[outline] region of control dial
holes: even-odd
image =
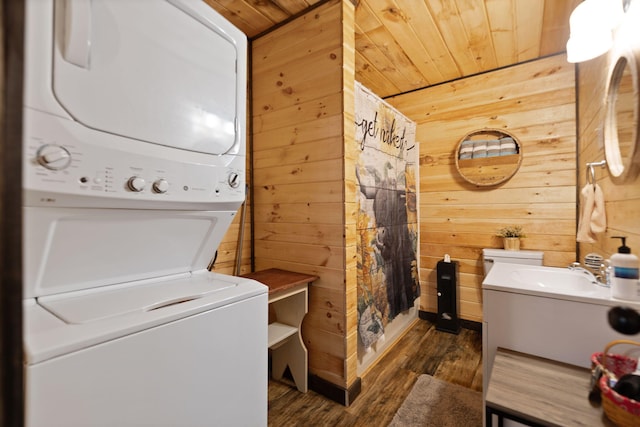
[[[240,176],[235,172],[231,172],[228,177],[228,183],[231,188],[238,188],[240,184]]]
[[[158,179],[153,183],[152,188],[154,192],[162,194],[166,192],[169,188],[169,184],[167,180],[163,179]]]
[[[37,154],[37,160],[39,164],[50,170],[62,170],[69,166],[71,162],[71,153],[64,147],[53,144],[45,144],[38,149]]]
[[[136,192],[140,192],[144,190],[146,183],[144,179],[140,177],[136,176],[130,177],[127,183],[127,187],[132,191]]]

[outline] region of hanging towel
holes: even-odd
[[[581,212],[578,225],[578,231],[576,241],[580,242],[591,243],[596,241],[595,233],[600,233],[606,231],[606,218],[604,198],[601,188],[596,184],[586,184],[581,191]]]

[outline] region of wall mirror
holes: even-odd
[[[522,146],[516,137],[507,131],[496,129],[483,129],[471,132],[464,136],[458,144],[455,154],[455,161],[456,169],[464,180],[479,187],[492,186],[505,182],[513,176],[519,168],[522,161]]]
[[[640,148],[638,131],[640,106],[639,102],[637,62],[631,52],[620,55],[614,63],[609,76],[607,92],[604,127],[604,144],[607,163],[612,179],[623,182],[636,176],[638,172],[640,160]]]

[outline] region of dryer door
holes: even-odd
[[[55,39],[53,66],[53,90],[57,99],[73,118],[87,127],[121,136],[181,149],[212,154],[235,153],[239,144],[238,125],[239,109],[244,105],[244,101],[246,40],[243,34],[202,1],[182,0],[155,1],[141,0],[114,1],[58,0],[56,4]]]

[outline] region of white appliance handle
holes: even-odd
[[[91,36],[91,25],[92,21],[91,14],[91,0],[65,0],[64,27],[64,44],[63,55],[65,60],[84,69],[88,69],[90,60]]]

